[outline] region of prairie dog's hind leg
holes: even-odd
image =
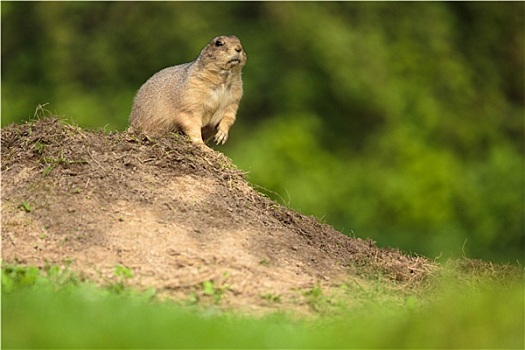
[[[196,120],[192,120],[192,118],[188,116],[181,116],[181,118],[184,122],[179,123],[179,127],[182,132],[190,138],[191,142],[198,144],[204,144],[201,131],[201,125]]]

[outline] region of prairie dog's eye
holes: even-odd
[[[224,44],[221,40],[217,40],[215,43],[215,46],[220,47],[218,46],[223,46]]]

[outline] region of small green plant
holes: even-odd
[[[19,207],[20,208],[23,210],[28,213],[32,211],[33,209],[30,204],[26,201],[22,201],[22,202]]]
[[[217,305],[221,301],[222,297],[227,291],[231,291],[232,289],[231,285],[224,283],[229,276],[227,272],[223,276],[223,283],[217,284],[212,280],[205,281],[202,283],[203,293],[205,295],[213,298],[214,301]]]
[[[39,104],[35,109],[34,116],[32,116],[36,119],[47,117],[48,117],[54,114],[46,108],[45,107],[50,103],[46,103],[42,104]]]
[[[69,285],[78,285],[79,279],[76,275],[66,267],[62,268],[56,265],[46,265],[42,270],[33,266],[4,265],[2,268],[2,292],[6,292],[8,293],[28,287],[41,286],[50,286],[53,288],[63,287]]]
[[[306,298],[307,303],[313,311],[320,311],[322,307],[326,302],[327,298],[324,297],[323,292],[320,286],[319,285],[315,285],[310,289],[304,292],[303,293],[303,294]]]
[[[131,269],[127,268],[124,266],[119,264],[119,265],[116,266],[114,272],[115,276],[125,279],[128,279],[133,277],[133,273]]]
[[[209,280],[211,281],[204,281],[202,286],[203,288],[203,293],[206,295],[211,296],[216,294],[216,289],[213,281]]]
[[[80,282],[80,278],[72,271],[68,268],[72,264],[72,261],[65,261],[65,268],[57,265],[46,265],[43,269],[46,275],[41,277],[47,279],[56,286],[60,287],[68,285],[73,285],[77,286]]]
[[[35,152],[38,154],[42,154],[42,153],[45,148],[45,144],[39,141],[36,141],[34,145]]]
[[[48,165],[44,170],[42,173],[42,177],[46,177],[55,167],[55,165]]]
[[[76,160],[70,160],[66,158],[62,157],[58,158],[46,157],[42,157],[41,161],[46,164],[51,164],[57,166],[55,165],[64,164],[68,165],[75,164],[85,164],[89,163],[87,161],[82,159]]]
[[[43,171],[42,174],[43,177],[47,176],[55,168],[59,165],[85,164],[89,163],[83,159],[72,160],[68,159],[63,155],[63,150],[59,156],[60,157],[50,157],[42,155],[40,159],[40,162],[47,165]],[[35,146],[35,153],[42,154],[45,147],[45,144],[36,141]]]
[[[280,295],[276,295],[272,293],[268,293],[266,294],[262,294],[261,297],[263,299],[273,303],[277,303],[281,301],[281,297]]]
[[[34,285],[37,281],[40,276],[40,271],[35,267],[23,267],[7,265],[2,267],[2,277],[1,282],[2,288],[2,292],[9,293],[17,289]]]
[[[307,296],[313,298],[317,298],[321,297],[323,293],[321,288],[317,285],[316,285],[311,288],[311,289],[306,291],[305,294]]]
[[[109,284],[108,289],[112,292],[117,294],[121,294],[125,292],[128,286],[128,280],[133,278],[133,274],[132,270],[118,263],[114,270],[114,275],[116,278],[115,282]]]
[[[264,258],[260,260],[259,263],[260,265],[265,266],[269,266],[270,264],[270,263],[269,259],[265,258]]]
[[[67,165],[76,164],[87,164],[87,161],[81,159],[79,160],[70,160],[63,157],[58,158],[46,157],[41,157],[41,162],[45,164],[48,164],[42,173],[42,177],[45,177],[50,174],[53,169],[54,169],[59,165],[63,164]]]

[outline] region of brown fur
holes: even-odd
[[[154,75],[142,85],[135,97],[130,117],[130,131],[139,131],[149,135],[160,135],[176,131],[181,131],[189,137],[192,142],[202,144],[213,137],[218,144],[224,144],[228,137],[228,133],[235,120],[237,111],[242,94],[241,70],[246,62],[247,57],[238,38],[234,36],[220,36],[213,39],[201,52],[198,58],[192,62],[165,68]]]

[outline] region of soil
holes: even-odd
[[[2,258],[4,263],[43,267],[51,265],[67,266],[81,277],[100,284],[110,284],[123,279],[114,273],[117,266],[122,265],[134,274],[124,282],[139,289],[154,288],[159,295],[181,301],[193,298],[204,301],[220,294],[221,307],[251,310],[265,310],[307,308],[303,296],[315,286],[325,290],[353,281],[357,282],[379,277],[394,285],[413,286],[426,279],[434,265],[425,258],[408,255],[396,250],[378,248],[372,240],[346,236],[314,218],[284,207],[255,191],[229,159],[219,152],[190,144],[184,136],[176,134],[154,139],[142,135],[119,132],[90,131],[66,124],[56,117],[46,117],[19,125],[11,125],[1,130]]]

